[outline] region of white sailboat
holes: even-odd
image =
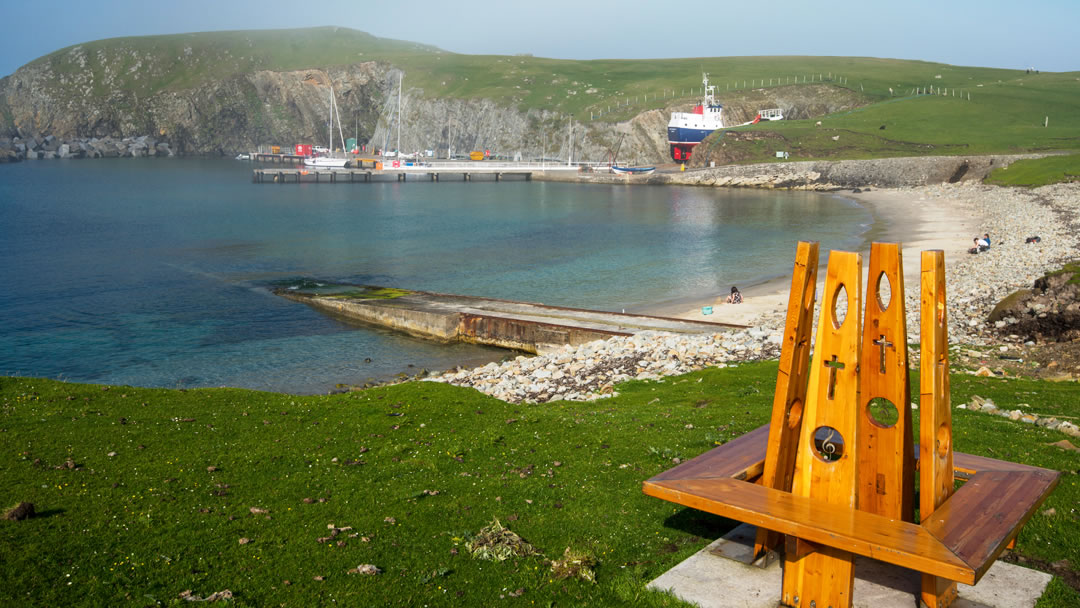
[[[330,156],[328,151],[326,156],[321,156],[316,153],[311,156],[305,157],[303,162],[305,166],[325,168],[343,168],[348,162],[349,158],[337,158]],[[332,86],[330,88],[330,111],[329,134],[329,143],[328,150],[333,150],[333,141],[332,137],[333,131],[334,116],[337,109]],[[343,135],[341,134],[342,146],[343,151],[345,147]],[[341,128],[339,116],[338,120],[339,132]]]

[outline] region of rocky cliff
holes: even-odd
[[[456,154],[483,149],[508,158],[553,158],[605,162],[617,148],[621,163],[652,164],[669,162],[666,127],[670,111],[687,111],[694,103],[688,98],[659,109],[645,110],[622,122],[572,120],[559,110],[526,108],[516,99],[445,95],[440,97],[413,84],[432,81],[406,74],[390,57],[329,67],[289,70],[260,68],[255,56],[262,52],[247,38],[232,38],[234,46],[224,49],[209,43],[188,44],[182,36],[149,48],[144,41],[106,41],[71,47],[31,63],[0,80],[0,159],[51,157],[66,143],[76,156],[94,144],[93,138],[115,140],[122,156],[135,144],[153,149],[165,143],[170,154],[235,154],[274,144],[288,149],[297,143],[326,144],[331,86],[346,139],[355,136],[370,149],[435,150],[442,156],[451,147]],[[720,93],[729,122],[750,121],[759,108],[782,107],[789,118],[807,118],[865,103],[855,92],[825,85],[803,85]],[[53,149],[31,147],[49,138],[59,141]],[[335,127],[334,148],[341,148],[341,137]]]
[[[208,82],[189,89],[157,91],[145,94],[132,87],[95,82],[95,74],[106,70],[89,66],[87,58],[74,51],[67,67],[86,65],[85,69],[59,70],[51,63],[29,64],[0,82],[0,139],[22,141],[20,155],[47,138],[63,141],[147,137],[167,143],[177,154],[235,154],[268,145],[292,146],[297,143],[326,144],[331,85],[345,138],[354,137],[371,148],[412,151],[453,149],[455,154],[485,149],[507,157],[566,159],[572,148],[575,160],[605,160],[624,134],[620,158],[638,158],[645,162],[658,162],[666,155],[665,116],[656,110],[624,123],[578,123],[557,112],[509,107],[487,99],[429,98],[422,89],[409,87],[407,74],[385,62],[367,62],[332,68],[285,71],[262,70]],[[400,131],[398,127],[398,85],[400,76],[405,75],[400,104]],[[334,127],[334,148],[341,148],[341,133]]]

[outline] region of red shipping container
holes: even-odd
[[[305,156],[311,156],[312,152],[312,144],[296,144],[295,149],[296,155]]]

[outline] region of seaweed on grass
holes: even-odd
[[[561,559],[551,561],[551,570],[556,579],[576,578],[596,584],[595,569],[597,563],[594,557],[582,552],[574,551],[567,547]]]
[[[466,547],[473,556],[479,559],[503,561],[511,557],[543,556],[538,550],[515,533],[503,526],[496,517],[493,522],[476,533],[468,535],[465,543]]]

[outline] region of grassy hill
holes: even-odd
[[[384,39],[346,28],[324,27],[307,29],[215,32],[102,40],[63,49],[32,62],[26,67],[49,70],[55,82],[93,82],[79,93],[105,97],[117,89],[135,91],[141,99],[159,92],[189,89],[210,81],[230,78],[258,70],[286,71],[343,66],[372,60],[404,68],[407,87],[422,89],[426,98],[455,99],[485,98],[519,109],[541,109],[574,116],[577,120],[599,124],[625,120],[649,109],[684,108],[700,96],[701,72],[708,72],[723,102],[755,89],[776,89],[810,81],[847,89],[863,97],[867,105],[854,112],[825,117],[827,133],[815,129],[816,119],[758,125],[751,130],[775,134],[801,158],[855,158],[920,154],[997,153],[1080,148],[1080,72],[1031,74],[1016,70],[957,66],[919,61],[857,57],[750,57],[572,61],[523,56],[462,55],[411,42]],[[931,88],[949,95],[913,95],[911,91]],[[751,160],[762,160],[775,150],[770,144]],[[93,79],[74,79],[74,74],[91,70]]]

